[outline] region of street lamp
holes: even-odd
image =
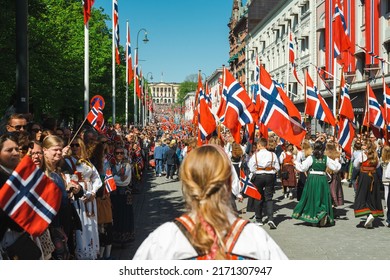
[[[137,122],[137,101],[136,94],[137,90],[136,86],[136,80],[138,77],[138,45],[139,35],[142,30],[144,33],[144,37],[143,42],[146,43],[149,41],[147,34],[148,34],[146,29],[145,28],[141,28],[138,32],[137,34],[137,38],[135,52],[135,60],[136,60],[135,64],[136,72],[135,70],[134,81],[134,124],[138,123]]]

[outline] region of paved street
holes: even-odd
[[[340,219],[336,219],[336,226],[321,228],[311,226],[303,222],[291,218],[292,210],[298,202],[283,198],[281,189],[277,188],[275,195],[275,223],[279,227],[275,230],[270,230],[267,225],[262,226],[281,247],[289,258],[295,260],[390,260],[390,228],[384,227],[384,219],[376,219],[373,230],[363,228],[364,219],[354,218],[352,207],[354,190],[344,185],[345,205],[338,208],[336,214],[340,215]],[[141,193],[134,196],[134,205],[136,233],[136,240],[130,245],[124,248],[114,247],[112,256],[116,259],[131,259],[138,247],[150,232],[166,221],[170,221],[184,212],[184,204],[181,193],[181,185],[178,180],[174,181],[168,180],[164,177],[155,178],[147,173],[145,180],[142,184]],[[253,212],[245,213],[246,200],[242,203],[237,203],[238,209],[243,211],[242,217],[247,219],[253,216]]]

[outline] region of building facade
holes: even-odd
[[[167,83],[161,82],[159,83],[149,83],[149,89],[153,99],[153,103],[156,104],[169,104],[176,103],[177,101],[178,93],[180,84],[178,83]]]
[[[333,92],[339,93],[339,83],[342,69],[349,87],[349,92],[357,121],[361,124],[365,110],[367,83],[371,86],[380,104],[383,104],[383,86],[382,73],[386,83],[390,83],[389,66],[388,62],[383,63],[368,54],[361,48],[365,48],[387,61],[390,57],[390,0],[339,0],[340,7],[344,14],[349,38],[351,42],[351,47],[348,54],[343,55],[344,66],[335,63],[332,26],[334,11],[335,0],[294,0],[278,1],[256,0],[248,1],[244,7],[239,0],[233,0],[232,17],[229,22],[230,63],[231,72],[236,74],[237,79],[245,82],[248,93],[253,85],[257,84],[255,77],[256,56],[260,58],[260,62],[276,81],[284,85],[290,98],[297,106],[300,112],[304,112],[305,102],[304,88],[295,78],[289,65],[289,35],[291,31],[295,53],[295,62],[299,80],[304,84],[304,71],[308,72],[332,111],[335,105]],[[318,68],[325,74],[323,77],[331,91],[327,90],[324,83],[317,73]],[[244,66],[240,63],[239,56],[245,53]],[[247,35],[242,38],[243,33]]]

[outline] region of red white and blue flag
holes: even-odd
[[[382,111],[383,112],[384,111],[382,107],[377,100],[375,95],[370,85],[367,83],[368,106],[368,122],[374,126],[380,129],[385,129],[385,123],[384,119]]]
[[[379,54],[379,47],[380,41],[379,37],[380,35],[379,26],[380,0],[367,0],[364,2],[365,10],[365,45],[366,49],[372,53]],[[376,64],[378,58],[371,54],[366,52],[366,64]]]
[[[293,74],[295,78],[300,85],[302,85],[302,84],[298,78],[296,69],[295,58],[295,54],[294,45],[293,41],[292,32],[290,32],[289,37],[289,62],[291,63],[293,71]]]
[[[130,84],[134,76],[133,68],[132,63],[131,43],[130,36],[130,27],[128,27],[127,34],[126,51],[126,55],[128,71],[127,72],[128,84]]]
[[[246,175],[244,171],[240,169],[240,180],[241,192],[244,194],[257,200],[259,200],[261,199],[261,195],[257,188],[250,180]]]
[[[308,72],[306,71],[305,79],[306,85],[306,101],[305,114],[317,119],[328,123],[334,127],[336,125],[334,117],[326,102],[318,91]]]
[[[33,163],[31,157],[26,155],[21,161],[3,186],[0,190],[0,206],[3,211],[28,233],[34,236],[40,236],[47,228],[57,214],[61,204],[62,192],[56,184],[44,174],[42,170]]]
[[[92,11],[92,7],[94,3],[95,0],[83,0],[84,19],[84,25],[86,25],[88,23],[89,19],[91,16]]]
[[[286,140],[298,147],[300,147],[302,141],[305,136],[306,132],[302,125],[301,114],[283,90],[282,87],[272,80],[270,74],[260,65],[260,80],[261,98],[262,106],[260,114],[259,121],[281,138]]]
[[[108,193],[109,193],[116,190],[117,188],[114,178],[112,174],[112,172],[110,168],[109,167],[106,171],[105,178],[104,177],[105,187],[105,192]]]
[[[224,89],[226,96],[226,109],[222,123],[230,130],[232,135],[235,139],[237,143],[241,143],[240,134],[240,129],[244,124],[255,123],[253,114],[255,114],[255,107],[251,99],[241,84],[236,81],[231,73],[225,68],[224,71]]]
[[[118,0],[114,0],[114,8],[113,12],[114,26],[114,33],[113,35],[115,39],[114,41],[115,43],[115,54],[116,62],[119,66],[120,64],[119,43],[120,42],[119,31],[119,21],[118,4]]]
[[[353,109],[352,105],[348,91],[348,87],[345,81],[344,74],[342,71],[340,87],[341,93],[341,102],[339,111],[339,115],[346,118],[353,123],[355,123],[355,118]]]
[[[95,102],[94,105],[90,111],[87,116],[87,119],[92,126],[99,132],[102,133],[106,131],[106,128],[103,113],[101,108],[99,102]]]
[[[350,157],[352,156],[352,143],[355,136],[355,131],[354,127],[352,123],[349,119],[342,116],[341,115],[338,124],[338,142],[346,153],[347,156]]]
[[[207,98],[203,90],[203,87],[201,79],[199,74],[198,81],[198,88],[197,90],[199,94],[198,109],[198,124],[200,136],[200,139],[198,139],[198,144],[201,145],[201,141],[200,140],[204,141],[210,137],[211,135],[216,129],[216,122],[214,116],[211,111],[209,106],[207,103]]]
[[[341,57],[342,52],[346,52],[350,49],[351,45],[350,39],[348,33],[345,17],[338,0],[336,0],[335,3],[333,21],[333,28],[334,50],[334,57],[339,58],[338,62],[342,65],[347,64],[347,61],[344,61],[342,55]]]

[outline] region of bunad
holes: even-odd
[[[305,184],[307,177],[307,172],[298,172],[297,190],[296,192],[297,196],[297,200],[298,202],[301,198],[302,194]],[[302,151],[298,151],[296,158],[296,161],[302,163],[306,158],[304,151],[300,150]]]
[[[296,178],[295,173],[294,163],[295,157],[291,152],[287,151],[283,151],[279,157],[279,161],[282,165],[281,170],[281,174],[287,174],[287,176],[283,177],[282,175],[281,181],[284,192],[285,197],[286,199],[288,195],[290,199],[293,199],[293,189],[296,188],[297,182]]]
[[[295,168],[302,173],[308,171],[308,176],[303,191],[301,199],[296,206],[293,211],[292,217],[309,223],[316,224],[320,223],[320,227],[329,223],[333,226],[334,222],[334,217],[330,192],[329,185],[325,171],[327,167],[334,171],[340,170],[341,166],[338,160],[333,160],[326,156],[318,159],[313,156],[310,156],[301,163],[295,160]]]
[[[190,214],[184,215],[172,222],[167,222],[160,226],[145,239],[134,255],[134,260],[173,260],[196,259],[203,259],[189,241],[185,227],[186,221],[188,221],[190,225],[196,215]],[[229,259],[247,259],[270,260],[287,260],[288,258],[267,232],[254,224],[235,217],[230,211],[228,218],[232,226],[230,232],[226,234],[225,243],[227,250]],[[242,226],[242,230],[236,238],[229,238],[231,233],[235,227],[239,222]]]
[[[132,202],[132,196],[131,192],[130,185],[132,178],[132,168],[129,162],[122,161],[124,162],[117,162],[111,165],[112,172],[117,188],[115,191],[111,192],[112,209],[113,219],[113,242],[119,244],[124,245],[134,240],[135,233],[134,232],[134,214]],[[123,176],[127,176],[127,179],[122,180]]]
[[[354,160],[354,167],[360,170],[359,175],[357,179],[357,187],[354,204],[354,213],[356,217],[368,216],[365,226],[370,228],[372,222],[375,217],[382,217],[384,216],[382,204],[381,200],[380,187],[380,180],[376,171],[380,164],[379,159],[374,163],[367,160],[367,156],[364,151],[361,155]]]
[[[102,181],[96,168],[87,160],[79,160],[73,157],[65,159],[66,163],[71,166],[75,174],[82,174],[78,178],[73,175],[66,174],[66,181],[76,180],[81,185],[85,195],[81,198],[74,201],[73,203],[80,218],[82,227],[82,230],[76,230],[76,244],[75,255],[76,259],[97,259],[100,250],[99,247],[99,241],[97,217],[97,205],[95,196],[97,192],[102,185]]]

